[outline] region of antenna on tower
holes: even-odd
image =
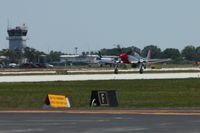
[[[12,28],[10,26],[9,18],[7,18],[7,29],[8,29]]]

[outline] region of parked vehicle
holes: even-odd
[[[19,68],[53,68],[54,66],[50,64],[46,63],[35,63],[37,64],[31,63],[24,63],[20,65]]]
[[[32,63],[24,63],[20,65],[19,68],[41,68],[37,65]]]

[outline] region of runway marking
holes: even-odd
[[[104,131],[109,132],[121,132],[134,131],[140,131],[149,130],[149,128],[137,127],[116,127],[118,128],[114,128],[104,129]]]
[[[12,130],[14,129],[10,130],[0,130],[0,133],[17,133],[30,132],[37,132],[35,131],[39,132],[43,132],[45,130],[43,129],[18,129]]]
[[[143,131],[150,130],[150,128],[138,127],[129,127],[123,126],[125,127],[113,127],[105,128],[101,129],[103,128],[98,128],[90,130],[88,130],[82,133],[101,133],[104,132],[102,133],[106,132],[104,133],[111,132],[118,132],[116,133],[120,132],[118,133],[125,132],[130,132],[139,131]]]
[[[25,120],[28,122],[58,122],[56,123],[61,122],[108,122],[111,120],[107,119],[95,119],[97,120],[89,119],[84,119],[70,120],[53,120],[55,119],[49,120],[50,119],[46,120],[41,120],[37,119],[39,120]]]
[[[172,123],[161,123],[158,125],[163,126],[168,126],[174,124]]]

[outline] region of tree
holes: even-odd
[[[13,62],[17,63],[16,56],[17,56],[16,51],[10,50],[8,50],[8,55],[10,62],[12,62],[15,63]]]
[[[101,49],[100,51],[102,55],[114,55],[118,56],[122,53],[133,54],[131,53],[136,52],[140,54],[141,52],[142,51],[138,48],[134,46],[129,47],[125,47],[121,48],[120,44],[119,46],[118,44],[116,48],[108,49]]]
[[[191,61],[195,61],[196,50],[194,46],[190,45],[187,46],[183,49],[181,53],[183,57],[187,60]]]
[[[134,52],[138,53],[139,55],[141,52],[142,51],[138,48],[134,46],[130,46],[132,47],[121,48],[121,52],[122,51],[120,54],[123,52],[124,53],[130,54],[134,54]]]
[[[0,51],[0,55],[3,56],[9,57],[9,49],[3,49]]]
[[[100,51],[102,55],[114,55],[118,56],[121,52],[121,47],[120,49],[118,48],[115,48],[111,49],[101,49]]]
[[[82,52],[82,56],[86,56],[86,52]]]
[[[200,46],[196,48],[196,61],[200,61]]]
[[[165,49],[162,53],[162,57],[165,58],[170,58],[174,60],[180,59],[181,55],[178,49],[172,48],[169,48]]]
[[[28,62],[35,62],[39,63],[40,62],[40,58],[42,58],[42,55],[45,55],[45,53],[37,50],[33,48],[27,47],[24,49],[24,57],[28,59]]]
[[[132,48],[132,51],[137,52],[135,53],[141,54],[141,49],[135,46],[130,47]]]
[[[35,62],[35,54],[36,50],[34,48],[26,47],[24,50],[24,57],[27,58],[28,62]]]
[[[143,57],[147,56],[148,51],[151,50],[151,58],[161,58],[161,49],[158,47],[154,45],[149,45],[145,47],[144,48],[142,51],[142,55]]]
[[[48,63],[49,62],[55,62],[60,61],[60,57],[63,53],[59,51],[50,51],[50,52],[47,56]]]

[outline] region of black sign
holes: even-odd
[[[95,90],[93,91],[92,92],[90,102],[90,106],[105,106],[116,107],[118,106],[118,102],[115,90]]]
[[[109,104],[108,100],[107,91],[100,91],[98,92],[98,96],[100,104],[101,105],[108,105]]]

